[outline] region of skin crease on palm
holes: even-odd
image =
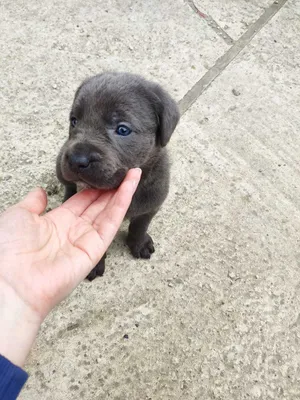
[[[41,189],[30,192],[26,198],[0,215],[0,353],[17,365],[23,366],[42,322],[49,312],[70,293],[86,276],[97,263],[105,252],[116,234],[129,206],[141,175],[141,169],[133,169],[128,172],[126,177],[118,189],[105,192],[89,189],[80,192],[59,207],[42,216],[47,204],[46,193]]]

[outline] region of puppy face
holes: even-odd
[[[128,170],[134,167],[149,168],[153,160],[162,147],[166,145],[179,120],[179,112],[176,104],[162,88],[155,84],[135,75],[119,73],[105,73],[91,78],[83,82],[76,92],[70,115],[69,138],[61,150],[58,160],[58,175],[64,183],[69,182],[82,183],[89,187],[108,189],[118,187]]]

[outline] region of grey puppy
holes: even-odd
[[[142,177],[126,216],[130,221],[127,243],[133,256],[137,258],[150,258],[154,251],[154,247],[152,239],[147,232],[148,226],[167,196],[169,185],[169,165],[167,152],[165,148],[180,118],[178,107],[168,93],[158,85],[139,76],[127,73],[120,73],[110,72],[97,75],[84,81],[76,91],[70,115],[69,137],[63,146],[57,158],[57,175],[59,179],[65,186],[65,194],[64,201],[76,193],[78,184],[91,188],[108,189],[118,188],[129,168],[140,167],[142,170]],[[98,275],[103,275],[105,267],[105,255],[86,279],[92,280]]]

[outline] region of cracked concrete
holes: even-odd
[[[197,84],[222,56],[233,50],[185,1],[103,1],[89,0],[83,4],[77,0],[40,2],[4,1],[0,4],[1,20],[0,97],[1,113],[0,208],[4,208],[16,201],[35,185],[47,187],[51,208],[60,203],[61,191],[54,174],[55,156],[67,133],[67,117],[74,90],[83,78],[108,68],[138,72],[163,84],[183,106],[184,114],[170,145],[173,167],[171,191],[167,201],[150,229],[156,243],[156,253],[150,261],[132,260],[123,242],[126,223],[109,250],[106,275],[92,283],[83,282],[65,302],[52,312],[43,325],[26,367],[31,376],[20,398],[26,400],[98,399],[141,400],[183,399],[187,400],[298,399],[300,395],[299,366],[300,251],[300,174],[299,161],[300,141],[299,52],[300,6],[298,0],[279,1],[273,7],[270,1],[195,1],[195,5],[225,30],[241,47],[202,88],[192,91],[193,100],[184,103],[182,99]],[[257,30],[253,25],[267,10],[277,9]]]
[[[225,1],[213,0],[195,0],[195,5],[202,11],[214,19],[225,32],[235,40],[237,40],[242,34],[246,32],[250,25],[258,19],[265,9],[266,9],[274,3],[272,0],[253,0],[255,1],[241,0],[238,1],[234,0]]]

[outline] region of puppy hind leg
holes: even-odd
[[[155,250],[153,241],[151,237],[147,232],[150,223],[157,211],[150,213],[141,215],[137,217],[133,217],[130,222],[128,234],[126,242],[132,254],[135,258],[139,258],[150,259],[151,255]]]

